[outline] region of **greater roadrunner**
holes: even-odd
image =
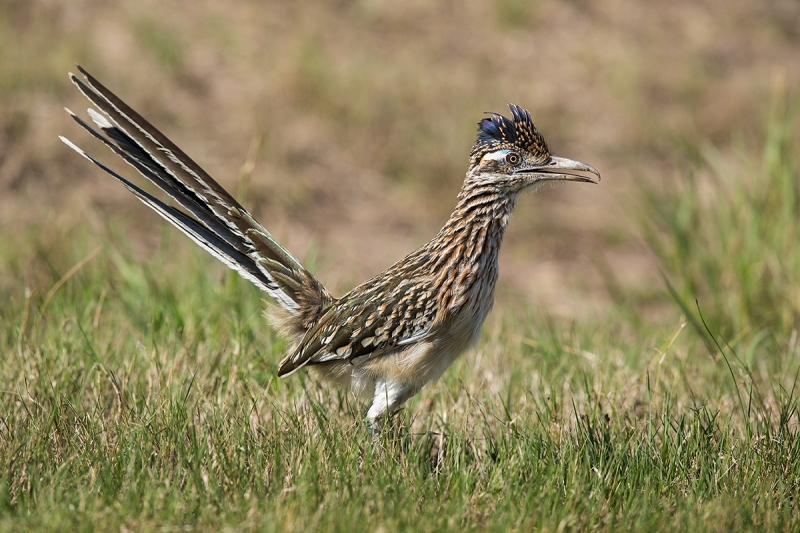
[[[476,342],[483,322],[492,306],[498,271],[498,254],[509,219],[521,192],[558,180],[598,183],[601,175],[590,165],[552,155],[527,110],[509,103],[512,119],[493,113],[479,122],[477,139],[471,151],[468,170],[454,211],[440,232],[425,245],[340,298],[336,298],[217,182],[170,140],[79,66],[85,81],[70,73],[71,80],[98,110],[87,110],[100,132],[68,110],[74,120],[184,208],[185,212],[162,202],[62,137],[66,144],[124,184],[139,199],[205,249],[275,299],[280,307],[271,314],[274,322],[294,343],[279,367],[278,376],[286,376],[306,366],[319,375],[372,400],[366,416],[373,429],[378,420],[396,410],[427,383],[440,377],[459,355]]]

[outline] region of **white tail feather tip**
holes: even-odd
[[[63,136],[59,136],[59,138],[62,142],[75,151],[84,156],[86,156],[85,152],[68,139]]]
[[[109,128],[114,128],[114,126],[108,119],[92,108],[88,108],[87,111],[90,116],[97,126],[104,129]]]

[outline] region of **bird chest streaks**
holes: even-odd
[[[507,226],[510,209],[513,209],[513,202],[498,201],[497,194],[488,194],[484,191],[474,191],[473,194],[462,197],[456,212],[458,219],[451,230],[446,226],[442,232],[449,234],[449,239],[438,239],[438,251],[436,284],[440,298],[439,317],[436,322],[445,322],[447,317],[459,313],[466,305],[469,309],[490,308],[498,272],[498,253]]]

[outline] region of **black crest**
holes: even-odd
[[[530,114],[526,109],[513,104],[509,104],[512,120],[497,113],[489,113],[491,117],[482,119],[478,124],[478,135],[470,156],[472,164],[477,164],[486,153],[505,148],[521,150],[540,157],[544,159],[551,155],[544,139],[535,127]]]

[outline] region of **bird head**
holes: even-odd
[[[527,110],[513,104],[508,104],[512,115],[511,119],[496,113],[489,113],[489,117],[481,120],[478,124],[478,135],[470,155],[470,165],[466,179],[479,183],[491,183],[515,192],[555,181],[573,181],[599,183],[600,173],[588,164],[552,155],[544,139],[535,127]]]

